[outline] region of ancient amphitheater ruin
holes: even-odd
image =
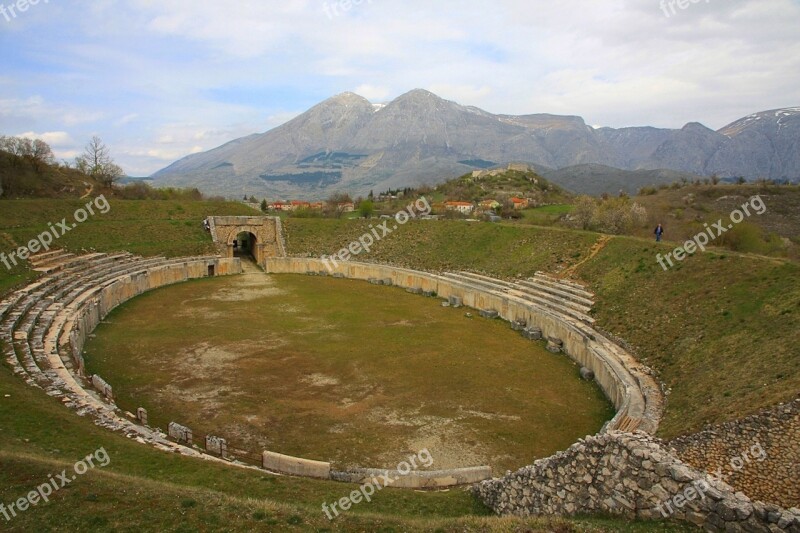
[[[287,257],[279,220],[265,217],[220,217],[208,219],[212,235],[220,250],[217,256],[176,259],[136,257],[128,253],[75,255],[58,250],[31,258],[41,278],[0,302],[0,335],[6,343],[5,358],[19,377],[81,415],[94,418],[97,424],[148,445],[241,468],[259,468],[227,458],[225,436],[206,437],[204,444],[193,442],[191,429],[173,422],[166,432],[148,426],[147,411],[123,412],[114,403],[114,387],[100,376],[87,376],[82,354],[86,339],[105,316],[118,305],[145,292],[196,278],[241,274],[241,260],[233,256],[234,239],[243,232],[249,235],[249,250],[266,273],[331,276],[402,288],[424,297],[439,297],[446,305],[472,307],[485,317],[502,319],[533,342],[547,341],[549,350],[563,353],[580,365],[583,378],[596,380],[617,411],[599,434],[582,439],[568,449],[493,480],[487,467],[398,475],[397,487],[426,488],[465,485],[499,515],[580,514],[602,513],[633,518],[682,520],[713,531],[800,531],[800,509],[785,509],[799,500],[797,443],[800,438],[800,401],[761,414],[670,443],[655,438],[666,399],[657,378],[618,343],[596,329],[589,314],[594,296],[582,286],[540,274],[531,279],[508,282],[470,273],[430,273],[377,264],[341,262],[331,270],[319,259]],[[367,468],[344,472],[335,472],[329,464],[281,455],[279,450],[264,451],[261,468],[279,473],[360,483],[386,472]]]

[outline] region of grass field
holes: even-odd
[[[365,467],[394,468],[405,458],[425,448],[434,456],[433,470],[490,464],[496,473],[520,467],[565,448],[582,436],[596,433],[614,411],[597,386],[579,379],[577,367],[565,357],[548,353],[543,343],[531,343],[512,331],[505,322],[466,317],[463,310],[441,308],[440,301],[362,282],[300,276],[267,276],[251,266],[253,273],[235,278],[203,280],[148,294],[114,311],[87,345],[87,369],[113,383],[120,406],[131,411],[142,405],[148,409],[151,423],[163,428],[175,420],[202,434],[226,435],[234,447],[260,454],[263,449],[332,462],[336,468]],[[171,320],[153,322],[152,317],[170,314]]]
[[[557,204],[528,209],[522,211],[523,218],[520,220],[524,223],[540,226],[551,226],[557,223],[563,216],[572,212],[574,208],[572,205],[564,204]]]
[[[495,224],[445,220],[411,222],[377,244],[375,249],[358,260],[387,262],[400,266],[438,271],[465,269],[477,272],[488,272],[505,276],[531,276],[538,270],[554,272],[585,258],[598,236],[594,233],[506,224]],[[363,220],[352,221],[291,219],[286,221],[287,245],[291,254],[317,256],[334,253],[368,231],[371,223]]]

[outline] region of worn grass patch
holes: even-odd
[[[201,433],[225,436],[238,446],[258,454],[264,449],[332,462],[338,467],[367,466],[391,468],[426,447],[434,457],[434,469],[490,464],[496,472],[517,468],[567,447],[581,436],[595,433],[614,412],[596,385],[579,380],[575,365],[565,357],[549,354],[541,343],[533,343],[512,332],[506,322],[465,317],[465,310],[443,309],[437,300],[363,282],[301,276],[269,276],[256,272],[241,277],[199,281],[147,294],[111,314],[87,346],[87,367],[111,382],[122,406],[133,411],[138,405],[148,408],[151,422],[165,427],[173,419]]]

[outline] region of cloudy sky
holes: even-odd
[[[148,175],[188,154],[209,149],[238,137],[271,129],[332,95],[350,90],[381,103],[417,87],[427,89],[445,98],[498,113],[523,114],[542,112],[581,115],[590,125],[679,127],[694,120],[716,129],[752,112],[800,105],[800,0],[445,0],[82,0],[41,0],[20,12],[16,0],[0,0],[0,134],[36,136],[49,142],[60,158],[72,159],[92,135],[99,135],[110,147],[115,158],[130,175]]]

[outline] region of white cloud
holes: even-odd
[[[136,113],[132,113],[124,116],[115,121],[115,126],[122,126],[127,125],[137,120],[140,116]]]
[[[391,93],[390,88],[383,86],[375,86],[368,84],[364,84],[357,87],[354,92],[373,102],[380,102],[386,99]]]
[[[28,132],[21,133],[15,136],[25,138],[42,140],[52,147],[62,147],[76,144],[69,134],[69,133],[62,131],[58,132],[46,132],[44,133]]]

